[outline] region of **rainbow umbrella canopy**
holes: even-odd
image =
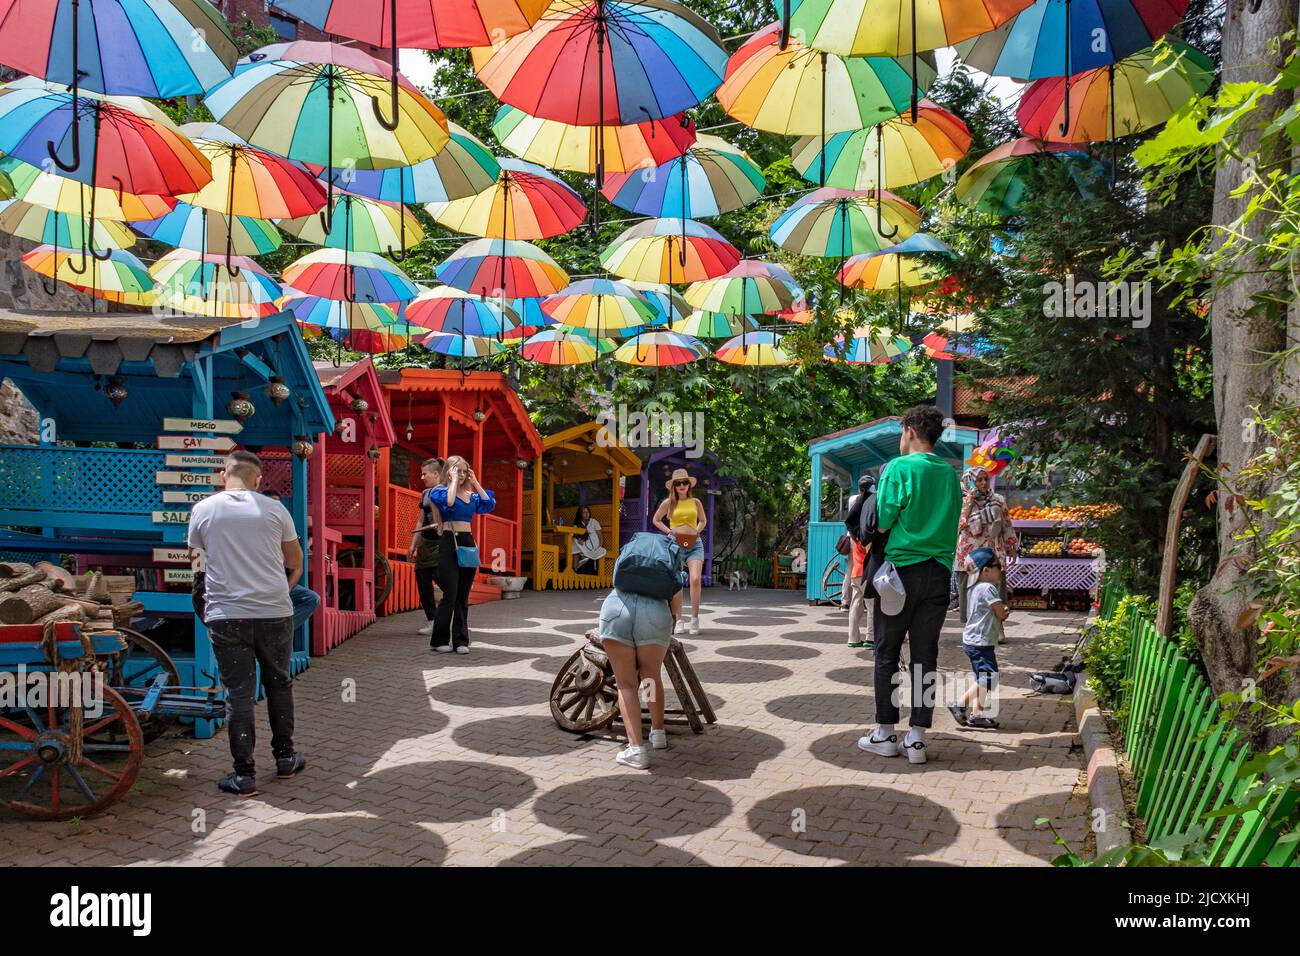
[[[1028,190],[1034,164],[1046,157],[1054,157],[1068,161],[1089,160],[1089,155],[1078,147],[1069,144],[1047,143],[1028,137],[1022,137],[999,145],[972,163],[957,181],[955,188],[955,198],[967,207],[986,214],[1004,218],[1017,214]]]
[[[482,296],[503,296],[508,299],[538,298],[553,294],[569,284],[569,277],[555,261],[538,247],[523,241],[484,238],[470,241],[460,247],[435,269],[436,278],[447,285]]]
[[[927,100],[921,100],[915,121],[908,111],[866,129],[837,133],[826,140],[824,147],[819,136],[801,137],[792,149],[792,160],[797,171],[808,181],[843,189],[893,188],[913,184],[943,173],[954,166],[969,150],[972,136],[961,118]]]
[[[333,248],[373,253],[386,253],[400,260],[408,244],[421,242],[424,233],[416,217],[403,206],[348,194],[336,195],[330,232],[325,231],[323,217],[314,215],[279,222],[280,228],[291,235],[308,242]]]
[[[778,265],[754,260],[743,260],[722,276],[692,284],[685,292],[685,301],[699,311],[736,315],[749,315],[763,313],[777,313],[790,308],[804,297],[804,292],[788,271]]]
[[[524,341],[520,347],[520,354],[526,359],[544,364],[565,366],[590,363],[598,358],[615,350],[616,345],[609,339],[591,337],[578,330],[560,326],[556,326],[536,333]]]
[[[670,324],[671,331],[697,338],[728,338],[755,331],[759,328],[758,322],[748,315],[697,310]]]
[[[56,249],[52,246],[41,245],[27,252],[22,258],[23,265],[40,275],[64,282],[92,296],[114,300],[125,297],[138,297],[138,304],[149,305],[155,286],[149,271],[137,257],[125,250],[109,250],[102,255],[87,256],[84,250],[79,253]],[[45,291],[52,295],[57,291],[46,284]]]
[[[759,330],[755,332],[746,332],[727,341],[717,348],[714,355],[719,361],[734,365],[750,367],[764,367],[793,364],[795,360],[781,345],[781,337],[777,332]]]
[[[704,357],[705,349],[699,341],[687,335],[667,330],[655,330],[639,333],[619,346],[613,353],[617,361],[640,367],[658,367],[688,364]]]
[[[422,292],[404,306],[401,318],[411,325],[433,332],[462,336],[500,338],[519,326],[519,317],[512,311],[466,291],[449,286],[439,286]]]
[[[507,352],[509,347],[496,338],[439,332],[430,332],[421,340],[421,344],[432,351],[449,356],[464,358],[480,358]]]
[[[667,325],[684,318],[691,312],[691,308],[679,292],[665,283],[648,282],[637,280],[624,280],[625,284],[642,295],[651,306],[655,313],[655,319],[649,325]]]
[[[103,249],[124,249],[133,246],[136,240],[131,230],[121,223],[103,219],[91,220],[81,216],[54,211],[20,200],[11,199],[0,201],[0,231],[39,243],[66,250],[98,248]]]
[[[827,187],[815,190],[796,201],[770,227],[771,239],[782,248],[799,255],[846,258],[852,255],[884,249],[911,236],[920,226],[920,210],[886,190],[846,190]]]
[[[939,280],[942,276],[931,263],[922,257],[926,255],[954,255],[953,250],[945,243],[926,233],[916,233],[903,242],[887,248],[854,256],[846,261],[839,274],[840,283],[850,288],[878,291],[900,287],[919,287]]]
[[[605,173],[621,173],[661,165],[682,154],[697,138],[695,123],[684,114],[627,125],[576,126],[532,116],[513,106],[501,105],[492,124],[493,133],[504,148],[524,160],[554,169],[590,174],[596,172],[602,155]]]
[[[785,135],[824,137],[838,132],[861,129],[899,114],[910,101],[914,83],[923,94],[937,77],[932,55],[919,56],[914,70],[904,63],[889,57],[843,57],[808,47],[793,37],[782,47],[780,23],[773,23],[753,35],[730,58],[723,83],[716,93],[719,101],[728,115],[753,128]]]
[[[1016,117],[1026,134],[1046,141],[1072,143],[1111,140],[1141,132],[1162,124],[1187,103],[1206,92],[1214,77],[1213,65],[1207,56],[1179,41],[1168,41],[1170,56],[1162,57],[1155,48],[1148,48],[1112,64],[1064,77],[1049,77],[1032,82],[1022,94]],[[1065,120],[1065,88],[1068,83],[1075,106],[1067,124]]]
[[[268,254],[280,247],[282,240],[274,224],[267,220],[244,216],[228,217],[223,213],[179,202],[171,211],[155,219],[134,222],[130,225],[140,234],[161,243],[202,253],[228,248],[234,256],[254,256]]]
[[[167,196],[118,193],[115,188],[89,187],[11,157],[0,157],[0,174],[4,174],[11,185],[13,197],[49,210],[88,218],[88,210],[95,209],[95,219],[128,222],[155,219],[167,213],[177,205],[177,200]]]
[[[260,318],[275,314],[280,310],[276,303],[282,293],[280,287],[255,261],[246,257],[205,254],[186,249],[174,249],[155,262],[149,270],[157,285],[158,301],[176,311],[212,317],[241,318]]]
[[[674,284],[699,281],[723,274],[740,262],[740,253],[717,232],[705,224],[692,220],[647,219],[634,224],[617,237],[600,255],[602,267],[622,278],[648,282]]]
[[[811,47],[844,56],[895,56],[916,51],[936,50],[991,31],[1029,6],[1032,0],[867,0],[788,0],[788,27]]]
[[[682,219],[694,219],[718,215],[742,208],[757,200],[765,188],[765,179],[756,164],[740,149],[715,136],[700,134],[695,143],[680,156],[653,168],[636,170],[607,177],[602,192],[613,204],[629,211],[652,217],[678,216]]]
[[[201,93],[230,76],[237,56],[236,44],[225,18],[206,0],[5,0],[0,3],[0,63],[72,90],[166,99]]]
[[[282,277],[285,284],[303,293],[348,302],[394,303],[407,301],[418,295],[419,289],[398,267],[377,254],[325,248],[305,255],[285,268]]]
[[[276,301],[280,309],[290,312],[300,324],[330,330],[349,332],[360,330],[379,331],[388,330],[401,331],[398,314],[391,305],[380,303],[358,302],[346,302],[292,291]]]
[[[856,328],[852,337],[837,336],[833,342],[824,348],[826,358],[851,364],[887,364],[899,358],[909,350],[912,344],[909,339],[885,329],[880,329],[870,326]]]
[[[578,194],[554,173],[534,164],[511,158],[500,158],[500,173],[496,181],[485,190],[472,196],[447,202],[426,204],[425,209],[439,224],[458,232],[484,237],[528,241],[560,235],[576,227],[586,217],[586,208]]]
[[[606,335],[619,335],[655,322],[657,313],[647,300],[636,290],[622,282],[606,279],[587,279],[574,283],[542,301],[542,310],[560,326],[582,330],[598,339]]]

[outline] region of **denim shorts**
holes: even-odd
[[[616,590],[612,590],[601,605],[598,632],[601,640],[613,640],[632,647],[651,645],[670,646],[673,627],[671,610],[667,601],[647,596]]]
[[[701,535],[696,537],[695,543],[688,549],[684,549],[682,560],[685,569],[688,561],[697,560],[703,562],[705,558],[703,538]]]
[[[976,681],[986,688],[991,688],[994,684],[998,675],[998,664],[996,656],[996,648],[992,646],[982,646],[963,643],[963,648],[971,662]]]

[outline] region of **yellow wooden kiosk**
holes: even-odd
[[[619,552],[619,528],[623,484],[627,476],[640,474],[642,462],[632,450],[621,444],[605,425],[594,421],[543,437],[543,453],[525,474],[523,570],[535,590],[610,588],[613,566]],[[573,539],[584,531],[573,524],[578,511],[585,506],[600,525],[601,545],[608,551],[600,560],[593,574],[576,571],[570,553]]]

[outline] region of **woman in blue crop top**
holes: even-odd
[[[453,651],[463,654],[469,653],[468,607],[470,593],[477,571],[477,567],[460,567],[457,560],[457,548],[474,547],[470,522],[474,515],[490,513],[495,507],[494,493],[483,489],[464,457],[452,456],[447,459],[444,474],[445,484],[435,487],[429,494],[429,500],[439,511],[442,521],[442,539],[440,543],[440,570],[438,582],[444,594],[435,614],[432,642],[435,650],[444,653]]]

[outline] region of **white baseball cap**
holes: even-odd
[[[873,577],[872,582],[878,596],[880,611],[887,616],[895,616],[902,611],[906,596],[905,590],[896,568],[892,562],[884,562]]]

